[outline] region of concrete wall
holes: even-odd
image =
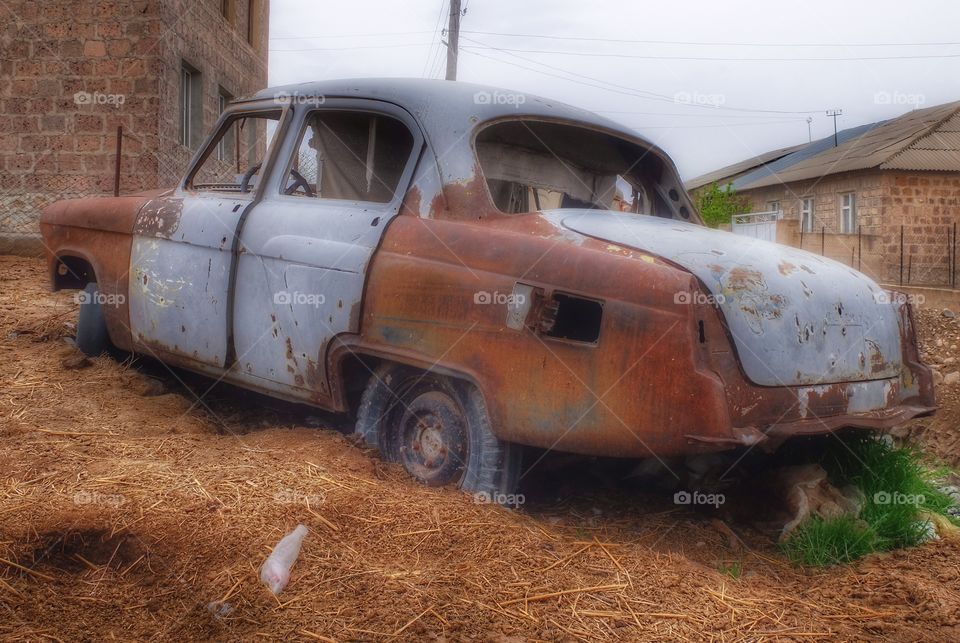
[[[859,270],[879,282],[885,279],[885,269],[883,251],[883,239],[880,235],[870,234],[852,235],[820,232],[800,234],[799,221],[786,219],[777,222],[776,239],[778,243],[800,248],[818,255],[824,256]]]

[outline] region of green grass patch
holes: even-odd
[[[784,552],[794,562],[807,565],[822,566],[853,561],[870,553],[917,545],[927,537],[929,527],[922,514],[931,513],[947,516],[954,524],[960,524],[948,511],[953,502],[939,487],[949,470],[927,465],[921,452],[911,447],[894,447],[889,442],[866,435],[858,435],[844,439],[833,439],[820,461],[828,473],[831,483],[839,487],[852,485],[863,491],[865,502],[859,515],[828,519],[813,517],[798,527],[782,545]]]
[[[836,518],[827,519],[812,517],[799,526],[782,545],[785,554],[793,563],[811,566],[826,566],[853,561],[877,550],[876,534],[866,523],[852,516],[844,516]]]

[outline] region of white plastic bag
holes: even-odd
[[[308,531],[306,526],[299,524],[294,530],[281,539],[263,565],[261,569],[260,579],[275,595],[279,594],[286,586],[289,580],[291,568],[299,554],[303,540]]]

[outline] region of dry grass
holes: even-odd
[[[18,275],[0,294],[0,457],[0,636],[8,640],[99,638],[176,639],[297,638],[307,640],[722,640],[866,638],[957,640],[960,634],[960,544],[942,543],[870,559],[854,566],[813,573],[792,568],[763,537],[734,524],[747,550],[732,550],[729,535],[708,519],[654,499],[629,495],[590,504],[528,506],[523,513],[477,503],[457,490],[420,488],[392,467],[381,464],[336,432],[306,428],[303,415],[278,413],[255,400],[233,400],[229,392],[200,404],[170,376],[164,378],[170,393],[144,397],[150,383],[139,369],[99,357],[87,369],[67,370],[60,364],[71,352],[58,338],[72,306],[68,296],[44,294],[39,263],[0,258],[0,275]],[[257,571],[273,544],[300,521],[311,528],[287,590],[275,598],[259,583]],[[741,571],[737,581],[722,571],[735,562]]]

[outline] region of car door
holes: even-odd
[[[397,214],[424,143],[413,118],[401,109],[378,101],[328,99],[322,106],[295,106],[288,139],[280,150],[275,176],[264,188],[264,194],[245,219],[240,235],[241,249],[237,272],[233,327],[237,358],[232,378],[298,398],[319,401],[330,396],[325,354],[335,336],[358,332],[366,269],[389,221]]]
[[[171,194],[159,197],[145,204],[138,215],[132,242],[130,274],[130,323],[135,349],[167,359],[172,356],[189,365],[225,368],[230,359],[231,284],[235,267],[236,235],[242,217],[256,197],[259,171],[268,157],[270,132],[280,121],[283,110],[274,107],[235,109],[225,114],[212,137],[196,157],[181,187]]]

